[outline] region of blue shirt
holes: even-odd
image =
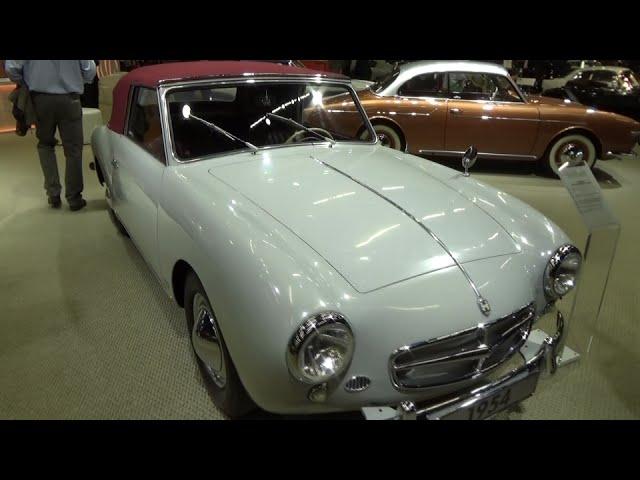
[[[96,75],[96,66],[94,60],[6,60],[5,69],[10,79],[17,83],[25,83],[29,89],[36,92],[58,94],[75,93],[82,94],[84,90],[84,83],[91,83]]]

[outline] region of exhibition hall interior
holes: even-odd
[[[337,419],[344,420],[640,420],[640,300],[637,273],[640,268],[640,60],[0,60],[0,420],[117,420]]]

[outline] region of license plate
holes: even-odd
[[[539,376],[539,373],[530,374],[489,391],[481,393],[471,399],[463,401],[455,405],[447,407],[440,412],[433,412],[428,416],[429,418],[447,420],[479,420],[486,419],[494,415],[510,406],[519,402],[531,396],[535,390]]]

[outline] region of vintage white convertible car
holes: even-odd
[[[366,418],[485,418],[533,394],[541,372],[551,368],[562,339],[562,316],[557,312],[558,331],[528,355],[518,355],[538,317],[555,309],[555,302],[575,286],[582,255],[557,226],[529,206],[462,173],[379,144],[348,78],[277,64],[232,61],[165,64],[137,69],[123,77],[115,88],[113,111],[109,124],[94,131],[92,141],[98,175],[105,188],[114,223],[131,238],[166,291],[185,310],[193,347],[217,406],[233,418],[257,406],[274,413],[314,413],[362,410]],[[520,363],[496,378],[496,372],[517,358]]]

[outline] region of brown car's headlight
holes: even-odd
[[[543,285],[545,294],[549,300],[555,300],[563,297],[575,287],[582,263],[582,257],[580,251],[574,245],[566,244],[557,249],[555,253],[550,258],[544,273]]]
[[[336,312],[323,312],[314,315],[304,321],[299,327],[291,338],[287,350],[287,362],[289,370],[296,379],[305,383],[316,384],[322,383],[339,376],[346,371],[352,359],[354,348],[354,338],[351,330],[344,316]]]

